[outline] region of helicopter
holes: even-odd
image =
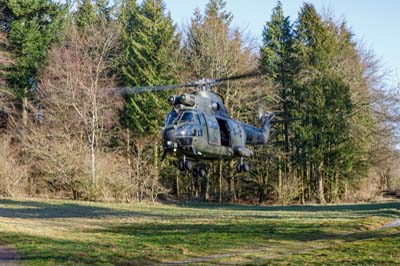
[[[181,171],[192,171],[193,175],[203,177],[207,175],[207,168],[204,162],[222,159],[228,160],[238,158],[238,163],[236,168],[237,172],[249,172],[249,165],[244,162],[244,158],[252,156],[254,152],[245,145],[264,145],[268,143],[274,113],[264,114],[258,114],[261,125],[259,128],[234,119],[229,115],[225,107],[223,98],[211,89],[212,86],[228,81],[251,77],[260,74],[254,73],[211,80],[204,78],[194,82],[185,84],[158,86],[136,87],[128,89],[130,93],[138,93],[171,90],[184,87],[195,87],[195,92],[169,96],[167,100],[172,108],[165,118],[161,131],[163,156],[162,161],[168,153],[178,159],[177,166]]]

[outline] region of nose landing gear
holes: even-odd
[[[237,165],[236,169],[238,173],[243,172],[247,172],[251,169],[250,168],[248,164],[244,162],[243,157],[241,157],[240,160],[239,164]]]
[[[178,162],[178,166],[179,170],[183,171],[187,170],[191,170],[193,167],[193,165],[191,161],[186,160],[186,156],[184,156],[183,159]]]
[[[207,173],[207,170],[205,165],[200,165],[196,166],[193,170],[193,172],[192,172],[194,177],[199,177],[203,178],[206,177]]]
[[[178,161],[178,166],[179,170],[183,172],[188,171],[192,171],[193,176],[196,177],[206,177],[207,173],[207,168],[205,164],[200,163],[194,166],[192,161],[190,161],[186,160],[186,156],[184,156],[182,160]]]

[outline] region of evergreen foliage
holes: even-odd
[[[193,79],[198,78],[212,78],[225,77],[240,72],[245,72],[248,67],[251,63],[248,49],[245,47],[242,36],[239,30],[231,28],[230,25],[233,17],[231,13],[225,10],[226,2],[222,0],[210,0],[205,9],[203,14],[199,9],[195,10],[185,39],[184,52],[188,72],[192,73]],[[224,95],[223,91],[221,94]]]
[[[334,201],[345,193],[346,179],[362,176],[365,172],[363,167],[358,164],[368,148],[364,145],[354,145],[358,142],[354,137],[353,132],[355,128],[352,122],[354,113],[361,114],[354,111],[355,105],[352,95],[355,89],[349,78],[356,79],[362,79],[362,73],[354,74],[343,61],[343,54],[350,55],[357,60],[351,63],[361,65],[357,58],[357,50],[352,40],[352,36],[343,23],[340,27],[329,21],[323,20],[317,12],[312,4],[304,4],[300,12],[293,31],[288,18],[283,15],[281,3],[279,1],[264,29],[260,63],[268,78],[278,85],[279,111],[278,115],[284,119],[301,119],[301,121],[284,122],[284,126],[276,127],[276,142],[285,144],[277,152],[279,160],[278,165],[279,187],[288,180],[282,180],[282,172],[285,177],[293,176],[298,179],[298,184],[303,184],[299,190],[300,202],[317,197],[323,203],[326,199]],[[361,115],[368,120],[368,114]]]
[[[267,78],[280,83],[284,87],[288,82],[287,78],[293,71],[292,55],[293,51],[293,33],[292,26],[289,21],[289,18],[284,16],[281,3],[279,0],[272,12],[271,20],[266,23],[263,33],[263,45],[261,48],[261,67],[267,75]]]
[[[296,26],[295,49],[299,64],[299,69],[296,79],[296,87],[293,95],[293,99],[297,115],[303,118],[303,122],[295,127],[294,131],[297,156],[296,164],[298,169],[303,169],[303,183],[314,184],[304,192],[309,197],[317,197],[320,202],[325,202],[326,197],[333,202],[339,196],[339,192],[344,193],[344,186],[345,180],[355,174],[352,166],[357,159],[354,155],[357,151],[357,147],[353,145],[351,136],[350,117],[353,111],[353,103],[351,97],[350,86],[343,78],[337,70],[335,63],[343,47],[351,47],[351,38],[339,38],[338,33],[330,28],[321,18],[312,4],[304,4],[300,12]]]
[[[292,27],[288,17],[284,16],[281,2],[279,0],[272,12],[271,19],[266,24],[263,31],[263,45],[260,51],[261,58],[260,63],[260,67],[266,75],[266,79],[271,81],[278,85],[277,92],[279,99],[277,104],[278,109],[277,116],[284,121],[283,125],[275,126],[275,140],[277,148],[273,151],[278,154],[278,161],[272,162],[271,168],[278,168],[278,180],[279,194],[282,194],[282,186],[283,184],[282,175],[287,177],[290,173],[290,156],[289,121],[296,115],[293,109],[292,97],[294,82],[294,75],[297,67],[294,55],[294,47],[293,43],[294,35]]]
[[[233,16],[230,12],[226,11],[226,1],[222,0],[210,0],[207,4],[205,9],[205,13],[206,17],[210,19],[212,18],[228,26],[232,23]]]
[[[75,24],[80,28],[83,29],[94,23],[95,23],[96,17],[94,7],[91,0],[82,0],[82,1],[78,6],[76,13],[74,15]]]
[[[122,41],[122,48],[120,61],[121,81],[121,85],[126,86],[135,86],[158,85],[168,84],[173,82],[174,78],[171,74],[171,70],[173,63],[173,55],[178,47],[175,32],[175,27],[170,16],[165,13],[165,7],[162,0],[145,0],[138,8],[135,1],[128,0],[124,2],[122,9],[120,18],[122,30],[121,43]],[[124,124],[130,128],[136,133],[154,132],[159,130],[163,118],[169,108],[166,101],[166,93],[145,93],[138,95],[131,95],[126,97],[125,109],[125,113],[123,118]]]
[[[25,97],[31,93],[40,71],[47,57],[49,47],[52,43],[61,39],[63,30],[65,9],[64,5],[48,0],[39,0],[17,1],[5,0],[6,10],[6,19],[1,22],[8,33],[7,38],[9,44],[8,48],[11,55],[15,62],[12,71],[9,72],[7,78],[9,85],[14,88],[17,94],[21,97]]]

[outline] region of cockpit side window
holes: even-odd
[[[180,120],[180,123],[193,123],[195,122],[194,118],[193,113],[189,112],[185,112],[185,114],[184,112]]]
[[[199,123],[199,125],[203,126],[201,127],[205,126],[205,120],[202,114],[198,114],[200,115],[196,115],[198,123]]]
[[[178,114],[174,111],[176,110],[171,110],[167,115],[164,121],[164,124],[165,126],[173,123],[173,122],[178,116]]]

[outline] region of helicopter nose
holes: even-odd
[[[164,140],[164,146],[168,147],[173,145],[176,141],[175,130],[174,128],[168,128],[164,130],[163,138]]]

